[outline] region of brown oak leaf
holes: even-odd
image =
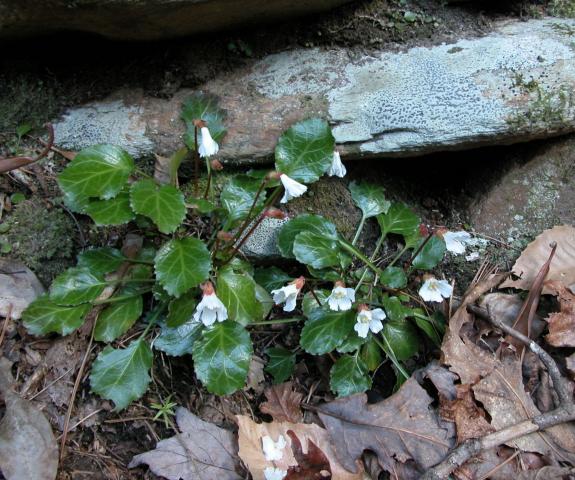
[[[292,382],[286,382],[281,384],[275,385],[265,390],[267,401],[260,406],[260,412],[271,415],[275,421],[297,423],[303,421],[303,416],[300,405],[304,395],[294,391]]]
[[[557,347],[575,347],[575,295],[560,282],[553,282],[547,282],[547,286],[558,299],[560,306],[560,312],[551,313],[547,319],[549,329],[549,333],[545,338],[550,345]]]

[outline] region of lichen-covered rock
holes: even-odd
[[[279,135],[293,122],[311,116],[329,117],[344,158],[404,156],[415,156],[435,151],[461,149],[484,145],[505,144],[552,136],[575,130],[575,51],[571,34],[575,29],[575,20],[542,19],[499,23],[489,35],[445,45],[413,48],[404,52],[379,51],[365,56],[345,49],[300,49],[272,55],[202,86],[200,90],[217,95],[227,114],[228,133],[221,146],[220,157],[225,161],[240,163],[262,163],[270,160]],[[56,126],[56,140],[63,148],[78,149],[94,143],[115,142],[142,157],[151,153],[169,154],[180,146],[183,126],[179,118],[181,103],[192,91],[182,89],[170,100],[145,97],[141,92],[120,92],[113,98],[70,111]],[[111,117],[116,124],[112,132],[106,125]]]
[[[53,0],[49,1],[25,0],[0,0],[0,37],[20,37],[28,35],[65,30],[90,32],[114,39],[127,40],[152,40],[201,33],[243,25],[260,23],[325,10],[344,3],[350,0],[309,0],[303,1],[281,0]]]
[[[575,225],[575,191],[573,187],[575,183],[575,136],[569,136],[532,147],[531,152],[512,153],[509,160],[513,166],[494,185],[471,206],[469,214],[470,222],[477,231],[504,241],[521,250],[524,246],[543,230],[562,224]]]

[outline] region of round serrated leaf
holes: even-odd
[[[295,368],[296,354],[282,347],[272,347],[265,350],[265,353],[269,358],[268,362],[265,367],[266,372],[272,375],[274,384],[278,384],[287,380],[292,374]]]
[[[142,314],[143,308],[143,297],[140,295],[125,300],[112,303],[103,310],[98,316],[94,331],[94,340],[110,343],[128,331],[130,328]]]
[[[186,124],[187,131],[184,136],[184,140],[186,144],[192,151],[195,150],[194,131],[193,120],[202,120],[206,123],[212,138],[217,142],[221,142],[226,132],[223,122],[225,119],[225,112],[218,107],[218,101],[216,97],[198,92],[190,96],[183,102],[181,116]],[[201,142],[201,130],[198,133],[198,142]]]
[[[417,233],[421,220],[411,209],[404,204],[398,203],[393,203],[386,214],[381,214],[376,217],[383,234],[387,234],[391,233],[403,235],[405,237],[410,237]]]
[[[95,248],[84,251],[78,255],[77,267],[83,267],[89,269],[92,273],[99,274],[103,274],[116,271],[127,258],[118,250],[110,247],[103,247],[101,248]]]
[[[50,288],[50,300],[61,305],[76,305],[96,300],[108,284],[105,280],[102,274],[98,274],[91,272],[87,267],[73,267],[60,274],[53,282]]]
[[[323,237],[337,239],[337,230],[334,224],[323,217],[318,215],[302,214],[289,221],[282,227],[278,236],[278,247],[282,255],[287,258],[295,258],[293,251],[293,246],[296,236],[301,233],[307,231]]]
[[[446,249],[446,245],[444,240],[436,235],[433,235],[427,242],[412,262],[412,266],[417,269],[426,270],[430,270],[434,268],[443,260]],[[420,243],[413,248],[416,252],[421,243]],[[426,241],[423,238],[421,242]]]
[[[217,283],[217,293],[219,298],[226,307],[229,319],[237,322],[243,325],[263,319],[264,314],[264,307],[256,297],[256,289],[257,285],[251,276],[246,273],[236,273],[230,266],[222,269],[218,272]]]
[[[220,198],[222,205],[228,213],[229,219],[234,222],[246,218],[251,208],[260,188],[261,182],[246,175],[237,175],[225,184],[221,193]],[[265,201],[265,194],[260,194],[256,205],[254,211],[258,211],[263,205]]]
[[[116,146],[103,144],[89,147],[79,152],[58,177],[59,186],[65,193],[78,198],[97,197],[103,199],[110,199],[117,195],[125,185],[129,176],[133,172],[135,167],[133,159],[127,152]]]
[[[310,183],[317,181],[331,166],[335,145],[335,140],[328,124],[325,120],[314,118],[296,123],[281,135],[275,150],[276,169],[299,182]]]
[[[170,328],[175,328],[185,323],[192,318],[194,312],[197,305],[197,303],[194,297],[190,295],[185,295],[170,301],[168,309],[168,314],[166,317],[166,325]]]
[[[340,397],[364,392],[371,387],[371,378],[369,377],[367,368],[363,360],[356,356],[345,355],[339,358],[332,367],[330,373],[330,389]]]
[[[355,321],[355,313],[353,310],[342,312],[338,312],[321,309],[316,309],[311,312],[301,332],[300,343],[303,349],[309,353],[319,355],[325,354],[330,352],[343,343],[344,339],[352,332]]]
[[[407,276],[402,268],[390,266],[386,268],[380,278],[380,282],[385,286],[390,288],[397,289],[404,288],[407,284]]]
[[[340,253],[339,243],[332,239],[317,235],[308,231],[300,233],[296,236],[293,246],[293,252],[296,258],[299,262],[310,266],[317,269],[321,269],[332,266],[337,266],[340,262]]]
[[[385,197],[383,187],[374,185],[369,183],[358,183],[354,181],[349,186],[352,198],[362,212],[364,218],[369,218],[387,212],[391,204]]]
[[[293,280],[293,278],[277,267],[273,266],[272,267],[260,268],[256,269],[254,275],[254,280],[269,292],[275,289],[280,288]]]
[[[195,342],[193,356],[195,371],[197,376],[211,393],[222,395],[231,394],[244,386],[246,380],[253,351],[252,343],[248,332],[239,323],[228,321],[217,324],[203,331],[202,337]]]
[[[386,339],[393,352],[398,360],[407,360],[418,352],[419,346],[419,340],[417,332],[411,323],[407,319],[399,322],[395,321],[386,322],[383,329],[382,334]]]
[[[144,395],[151,380],[149,373],[152,363],[153,356],[151,348],[143,338],[133,341],[126,349],[114,349],[108,346],[100,353],[94,362],[90,376],[91,390],[103,398],[114,401],[115,405],[114,411],[119,411],[125,408],[133,401]]]
[[[360,337],[355,331],[352,331],[337,348],[338,353],[349,353],[354,352],[359,349],[362,345],[366,343],[368,337],[364,338]]]
[[[180,356],[192,353],[194,344],[199,337],[203,327],[203,323],[189,319],[176,327],[169,327],[165,325],[162,326],[160,334],[154,342],[154,348],[162,351],[172,356]]]
[[[159,250],[155,258],[155,266],[156,276],[159,282],[170,295],[177,297],[204,281],[208,278],[211,267],[211,259],[209,251],[203,242],[199,239],[187,237],[183,239],[177,239],[169,241]]]
[[[380,365],[382,361],[382,351],[380,346],[375,341],[373,336],[369,336],[366,342],[362,347],[360,351],[360,357],[364,362],[369,372],[374,372]]]
[[[140,180],[132,185],[130,193],[130,198],[132,209],[137,213],[145,216],[151,219],[157,226],[160,232],[168,234],[174,231],[180,226],[186,215],[185,199],[183,193],[171,185],[164,185],[160,186],[151,180]]]
[[[120,193],[114,198],[106,200],[94,200],[89,202],[85,207],[85,213],[89,215],[98,226],[122,225],[134,219],[135,215],[130,205],[130,196],[126,193]]]
[[[58,305],[52,302],[48,295],[43,295],[31,303],[22,314],[23,323],[29,333],[36,336],[41,336],[50,333],[57,333],[64,336],[71,333],[83,325],[86,316],[91,309],[91,305],[85,304],[70,307]]]

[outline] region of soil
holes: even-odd
[[[38,127],[71,106],[104,97],[118,88],[143,88],[150,96],[169,97],[180,87],[196,87],[214,77],[271,53],[295,47],[319,47],[345,46],[362,52],[377,49],[404,49],[414,45],[429,45],[487,33],[495,20],[544,14],[546,5],[532,2],[468,2],[453,4],[432,0],[358,1],[317,17],[246,31],[226,32],[203,37],[145,44],[115,43],[91,36],[70,34],[19,41],[4,45],[0,70],[0,155],[14,154],[14,128],[24,122]],[[263,418],[256,408],[262,401],[262,388],[249,389],[224,398],[209,395],[195,379],[190,359],[155,356],[152,388],[142,399],[120,413],[113,413],[110,403],[93,397],[85,373],[77,394],[73,420],[83,423],[68,434],[67,453],[59,474],[59,480],[108,479],[157,479],[145,468],[130,470],[126,467],[133,455],[154,448],[157,440],[173,435],[173,430],[153,418],[156,412],[149,406],[173,394],[172,401],[186,407],[204,419],[233,429],[235,413]],[[406,169],[404,161],[385,165],[369,161],[350,166],[350,179],[369,178],[386,186],[389,198],[417,206],[424,221],[431,224],[463,225],[465,208],[507,167],[499,162],[506,148],[434,155],[412,160],[414,168]],[[35,339],[28,336],[22,327],[10,324],[1,347],[4,355],[18,363],[18,390],[37,373],[55,338]],[[60,168],[62,159],[53,158],[39,171],[32,169],[26,177],[0,177],[0,193],[24,192],[28,198],[43,202],[48,211],[59,208],[53,172]],[[296,383],[311,404],[333,397],[328,388],[329,359],[302,356],[297,357]],[[111,244],[118,240],[119,232],[107,229],[91,230],[83,223],[78,227],[63,214],[58,220],[66,226],[77,250],[85,243]],[[254,334],[256,355],[263,357],[263,351],[272,340],[289,348],[297,346],[298,336],[294,329],[285,326],[277,330],[262,330]],[[56,431],[60,431],[67,404],[54,405],[47,399],[45,405]],[[384,381],[393,374],[389,365],[383,366],[374,395],[382,397],[391,393],[394,384]],[[467,285],[477,266],[446,264],[458,276],[458,284]],[[86,332],[72,336],[82,356],[87,346]],[[68,375],[61,381],[68,389],[75,379],[75,375]],[[431,348],[419,360],[424,363],[435,355]],[[29,138],[19,148],[30,148],[35,142]],[[32,395],[49,382],[40,380]],[[372,225],[365,238],[367,243],[376,228]],[[99,345],[89,356],[92,360],[100,349]],[[353,215],[346,203],[343,214]]]

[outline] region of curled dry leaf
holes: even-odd
[[[299,423],[303,421],[303,416],[300,405],[304,395],[294,391],[292,382],[286,382],[282,384],[275,385],[265,390],[267,401],[260,406],[260,411],[272,416],[274,421],[281,422]]]
[[[560,306],[560,312],[550,314],[547,320],[549,324],[549,333],[545,338],[550,345],[557,347],[575,347],[575,296],[570,289],[566,288],[562,283],[554,281],[547,284],[547,286],[558,299]]]
[[[363,473],[358,467],[357,473],[352,473],[346,470],[338,461],[326,430],[315,424],[296,424],[287,422],[255,423],[247,416],[236,416],[239,428],[239,456],[248,468],[254,480],[265,480],[264,469],[269,468],[277,468],[295,474],[296,468],[301,466],[296,457],[298,453],[298,447],[294,446],[292,436],[287,432],[292,432],[300,442],[301,448],[301,455],[305,456],[311,453],[310,449],[317,448],[329,463],[329,469],[333,479],[342,480],[361,480]],[[269,436],[276,443],[282,435],[286,443],[282,451],[282,456],[279,460],[269,461],[264,456],[261,439],[265,436]]]
[[[247,387],[253,389],[256,393],[261,394],[263,390],[264,386],[263,385],[265,381],[264,370],[264,362],[259,356],[253,355],[250,362],[247,379]]]
[[[22,313],[32,301],[45,292],[44,288],[39,281],[34,273],[23,264],[7,259],[0,259],[0,316],[6,317],[9,313],[12,319],[20,319]]]
[[[159,442],[155,449],[135,456],[129,464],[130,469],[146,463],[154,473],[170,480],[240,480],[242,477],[236,473],[237,463],[237,446],[234,435],[230,432],[217,426],[203,421],[183,407],[179,407],[176,412],[176,420],[181,433]]]
[[[319,416],[328,430],[331,441],[335,447],[338,459],[347,470],[358,472],[357,462],[365,450],[370,450],[376,453],[381,466],[394,477],[404,464],[410,461],[414,462],[414,474],[419,470],[419,476],[422,472],[441,461],[454,444],[453,430],[445,428],[436,412],[429,407],[433,400],[413,377],[405,382],[397,393],[379,403],[368,405],[365,393],[340,399],[324,405],[319,410]]]
[[[551,263],[546,279],[547,281],[556,280],[569,287],[575,284],[575,227],[564,225],[546,230],[527,246],[513,266],[513,273],[521,278],[514,280],[508,279],[501,286],[505,288],[510,287],[525,290],[530,289],[541,267],[549,257],[549,245],[553,242],[557,242],[557,251]],[[552,293],[549,287],[544,286],[543,290],[544,294]]]
[[[31,402],[24,400],[12,390],[13,378],[11,372],[11,363],[3,357],[0,361],[0,391],[6,405],[6,412],[0,424],[0,469],[7,480],[52,480],[56,478],[58,465],[58,447],[48,420]]]

